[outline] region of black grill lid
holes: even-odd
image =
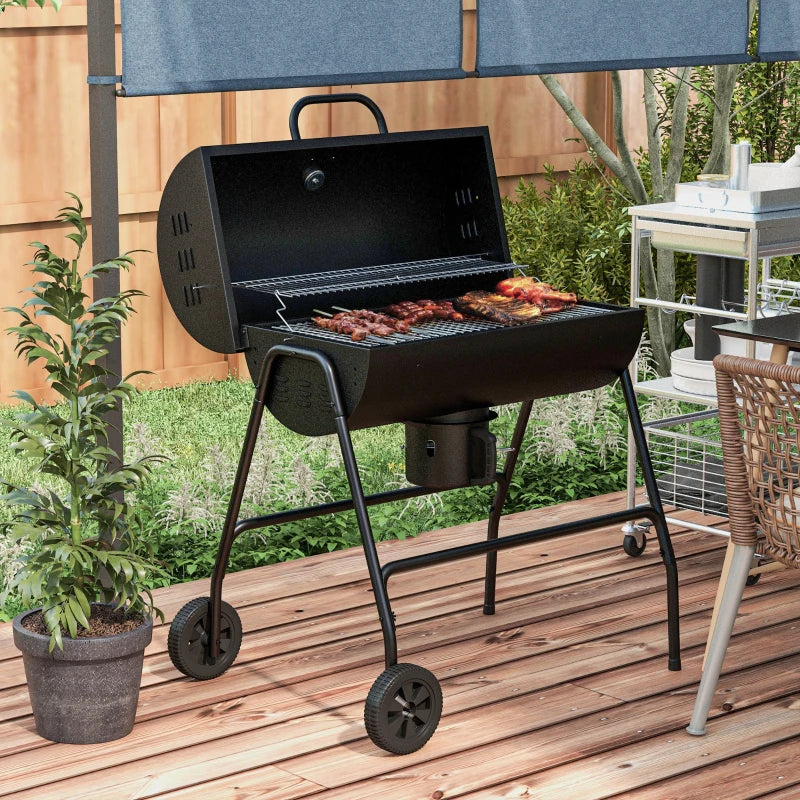
[[[407,284],[460,274],[482,275],[510,262],[488,131],[486,127],[207,147],[191,151],[176,167],[165,186],[158,219],[158,254],[165,290],[175,312],[192,337],[218,353],[247,349],[242,326],[277,321],[283,302],[291,306],[286,316],[302,316],[330,305],[329,294],[361,307],[388,303],[385,287],[400,281]]]

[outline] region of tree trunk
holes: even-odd
[[[674,200],[675,184],[680,181],[683,163],[690,92],[691,67],[684,67],[675,72],[675,94],[669,117],[669,151],[666,165],[662,164],[663,134],[664,121],[661,117],[656,94],[654,70],[644,70],[644,103],[648,135],[648,153],[650,165],[652,189],[648,195],[642,177],[630,153],[624,132],[621,84],[617,72],[611,72],[614,107],[613,112],[614,134],[619,156],[609,147],[576,106],[553,74],[539,77],[590,147],[628,190],[635,204],[642,205],[654,202],[670,202]],[[727,168],[730,109],[738,66],[715,66],[715,109],[713,121],[712,149],[703,172],[721,172]],[[659,250],[654,261],[651,249],[647,241],[641,248],[640,257],[641,283],[646,297],[671,301],[676,300],[675,259],[673,251]],[[675,344],[675,318],[673,313],[648,307],[647,316],[651,346],[657,372],[664,377],[671,371],[670,356]]]
[[[703,174],[718,174],[727,173],[729,168],[730,138],[730,119],[731,107],[739,65],[720,65],[715,68],[714,82],[715,86],[714,108],[712,132],[712,144],[709,156],[703,168]]]

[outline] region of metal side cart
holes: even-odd
[[[771,193],[754,193],[701,188],[699,184],[682,184],[675,196],[681,201],[632,207],[631,286],[631,306],[652,307],[706,317],[709,324],[755,319],[764,307],[779,313],[795,311],[800,289],[799,283],[776,280],[771,275],[771,258],[800,253],[800,207],[780,210],[728,210],[732,207],[747,208],[754,200],[768,200],[760,206],[768,208]],[[697,394],[675,386],[673,376],[638,382],[639,353],[630,366],[636,394],[666,397],[695,404],[703,410],[645,424],[645,430],[662,500],[667,506],[721,516],[728,516],[715,399],[713,394]],[[722,297],[701,296],[699,284],[696,298],[648,298],[642,295],[640,263],[642,248],[648,246],[706,256],[714,256],[737,261],[740,267],[742,303],[725,303]],[[628,555],[638,555],[645,550],[647,522],[626,524],[624,546]],[[634,438],[629,433],[627,488],[627,507],[633,508],[636,500],[636,455]],[[680,526],[716,533],[726,532],[699,523],[679,520]],[[728,208],[700,207],[703,191],[712,205],[728,204]],[[755,342],[748,340],[745,353],[752,357],[755,353]],[[679,522],[667,515],[667,522]]]

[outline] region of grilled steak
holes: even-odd
[[[485,319],[509,326],[525,324],[542,315],[542,310],[532,303],[503,295],[486,291],[473,291],[455,299],[454,305],[457,309],[469,315]]]
[[[545,312],[561,310],[576,304],[577,297],[574,293],[557,291],[550,284],[538,281],[530,277],[523,276],[521,277],[514,277],[500,281],[496,286],[496,290],[503,295],[520,299],[536,304]]]

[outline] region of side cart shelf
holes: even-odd
[[[703,514],[728,516],[723,468],[722,451],[719,435],[717,410],[705,410],[645,424],[645,433],[661,499],[664,504],[698,511]]]
[[[784,311],[800,294],[800,284],[777,281],[771,277],[770,261],[773,257],[800,254],[800,209],[752,213],[686,206],[674,202],[631,207],[629,211],[632,218],[631,261],[631,305],[743,320],[754,319],[762,301]],[[721,468],[721,447],[713,434],[716,397],[688,393],[675,388],[671,377],[638,382],[638,354],[630,366],[636,394],[665,397],[707,407],[707,410],[647,424],[645,429],[662,499],[668,505],[699,510],[704,513],[727,516]],[[709,308],[684,299],[677,301],[673,298],[655,299],[644,297],[641,290],[640,259],[641,248],[649,243],[654,248],[739,259],[746,261],[745,307],[737,309]],[[629,434],[627,473],[627,506],[632,509],[636,502],[636,456],[634,444]],[[681,520],[680,525],[699,530],[719,530]],[[755,343],[748,341],[746,353],[753,356]]]

